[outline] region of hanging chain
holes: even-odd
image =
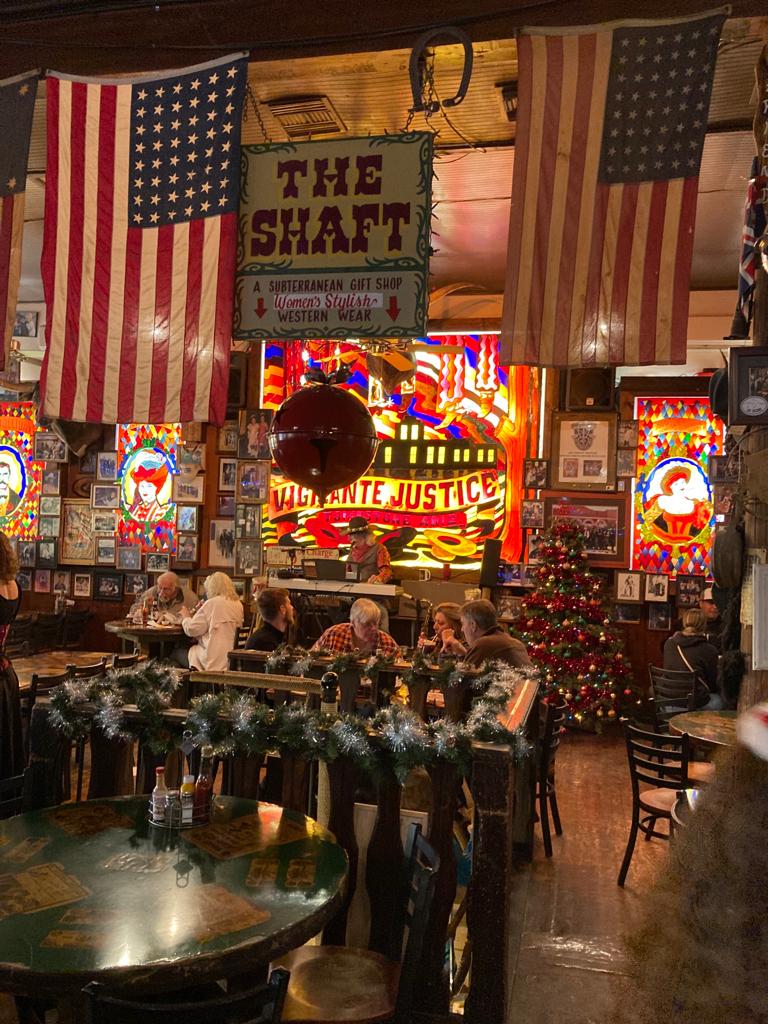
[[[431,49],[425,56],[422,65],[421,88],[421,103],[426,109],[420,111],[424,116],[427,126],[431,128],[430,121],[435,111],[429,109],[431,104],[438,101],[435,86],[435,50]],[[414,109],[410,107],[406,122],[403,129],[403,133],[407,133],[410,129],[416,113]]]
[[[248,122],[248,109],[250,105],[257,119],[258,127],[264,142],[269,142],[271,141],[260,110],[260,106],[252,89],[250,82],[247,82],[247,96],[248,102],[244,106],[244,120]]]

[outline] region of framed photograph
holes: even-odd
[[[232,578],[232,584],[240,600],[244,602],[246,600],[248,587],[248,580],[246,579]]]
[[[123,596],[122,577],[122,573],[102,572],[95,573],[94,588],[94,598],[101,600],[121,601]]]
[[[117,545],[115,536],[97,535],[95,539],[96,552],[95,563],[98,565],[108,565],[115,566]]]
[[[264,462],[248,461],[250,462],[238,462],[237,467],[236,498],[238,503],[246,503],[263,504],[268,500],[269,494],[270,463]]]
[[[111,452],[99,452],[97,457],[96,468],[96,477],[97,481],[103,481],[107,482],[116,480],[117,472],[117,453],[113,451]]]
[[[499,616],[502,620],[514,620],[518,618],[521,612],[523,597],[505,594],[499,597],[497,601],[497,608]]]
[[[112,484],[101,484],[95,483],[91,485],[91,504],[94,509],[118,509],[120,500],[120,489],[118,485]]]
[[[739,450],[735,448],[729,455],[712,455],[708,461],[708,476],[711,484],[737,484],[739,480]]]
[[[551,487],[558,489],[593,490],[609,490],[615,486],[616,418],[613,412],[595,413],[588,416],[581,413],[553,413],[552,438],[553,467]]]
[[[239,430],[237,421],[233,420],[226,421],[218,430],[217,441],[217,450],[221,453],[236,453],[238,449],[238,440]]]
[[[672,606],[668,603],[651,604],[648,609],[648,629],[655,631],[663,631],[667,632],[671,631],[672,625]]]
[[[54,593],[60,593],[67,597],[69,596],[71,584],[71,573],[67,570],[56,570],[53,574],[52,589]]]
[[[39,567],[54,568],[59,564],[58,551],[59,542],[55,539],[37,540],[37,564]]]
[[[538,552],[540,546],[543,541],[543,534],[532,533],[528,535],[527,542],[527,554],[528,552],[527,564],[534,565],[538,564],[539,560],[539,556]]]
[[[257,539],[261,537],[262,512],[262,506],[256,505],[237,505],[235,515],[235,535],[236,539]]]
[[[728,374],[729,394],[728,426],[738,425],[768,424],[768,348],[748,346],[730,349]]]
[[[209,540],[208,563],[211,568],[234,567],[235,532],[233,519],[212,519],[209,526]]]
[[[115,534],[117,527],[117,523],[116,512],[112,511],[93,511],[92,516],[94,533],[99,534]]]
[[[198,534],[177,534],[177,549],[174,561],[175,565],[183,565],[191,567],[198,561],[199,541]]]
[[[48,495],[41,495],[40,500],[40,516],[61,516],[61,504],[62,500],[60,496]]]
[[[51,571],[47,569],[37,569],[34,573],[34,586],[33,588],[35,593],[43,593],[47,594],[51,592]]]
[[[18,585],[23,592],[32,592],[33,588],[33,574],[31,570],[20,569],[16,577]]]
[[[51,539],[58,538],[60,530],[60,517],[55,517],[41,516],[38,521],[38,533],[40,538],[47,539]]]
[[[197,532],[198,528],[198,505],[177,505],[177,530],[180,532]]]
[[[577,527],[585,537],[586,547],[590,565],[608,568],[624,568],[628,566],[630,546],[629,540],[628,493],[617,495],[571,494],[557,494],[549,492],[543,495],[545,506],[545,523],[547,527],[560,523],[568,523]]]
[[[205,476],[202,474],[186,479],[180,475],[174,476],[172,492],[174,501],[178,503],[189,504],[203,504],[204,500],[205,480]]]
[[[235,420],[246,403],[247,379],[248,364],[246,352],[231,352],[227,396],[226,415]]]
[[[632,571],[626,572],[620,571],[616,573],[615,592],[615,598],[618,603],[642,603],[643,599],[643,573]]]
[[[44,468],[41,475],[41,495],[58,495],[60,492],[60,485],[61,473],[60,469],[56,469]]]
[[[140,571],[142,562],[142,551],[140,546],[136,545],[121,545],[116,547],[116,568],[131,571]]]
[[[19,540],[17,547],[17,555],[19,566],[25,568],[34,568],[38,563],[39,556],[35,541]],[[47,562],[40,562],[40,567],[54,567],[56,563],[54,562],[53,566],[49,566]],[[49,544],[55,544],[55,541],[50,540],[41,543]],[[37,541],[37,545],[41,544]]]
[[[238,445],[238,456],[242,459],[271,460],[271,455],[268,438],[273,418],[273,410],[257,409],[248,409],[241,416],[241,429]]]
[[[731,484],[727,485],[717,485],[712,488],[713,502],[713,512],[720,522],[734,514],[736,498],[739,488],[737,484]]]
[[[646,574],[645,587],[645,600],[649,602],[660,603],[667,602],[669,591],[669,575],[658,573],[660,574]]]
[[[184,475],[189,476],[193,476],[205,469],[205,461],[206,445],[201,442],[193,442],[189,441],[179,446],[177,459],[179,467],[182,472],[186,471]]]
[[[497,575],[497,582],[499,586],[523,586],[525,578],[525,567],[523,563],[512,563],[500,562],[499,569]]]
[[[537,500],[523,500],[521,504],[521,524],[523,528],[532,529],[544,528],[544,505],[543,501]]]
[[[68,458],[68,451],[66,443],[56,434],[51,432],[38,431],[35,435],[34,440],[34,457],[35,461],[49,462],[66,462]]]
[[[170,556],[168,553],[154,552],[148,552],[146,556],[146,569],[147,573],[163,573],[168,571],[170,567]]]
[[[238,463],[236,459],[223,458],[219,460],[219,491],[235,491],[236,484]]]
[[[42,326],[40,313],[43,306],[36,304],[25,304],[16,308],[12,336],[21,339],[36,339],[40,336]]]
[[[617,447],[620,449],[637,449],[639,438],[639,422],[636,420],[619,420],[617,427]]]
[[[145,592],[149,586],[149,579],[147,573],[126,573],[124,577],[124,595],[135,597]]]
[[[640,623],[642,610],[640,605],[633,603],[624,603],[620,602],[615,604],[614,609],[614,617],[616,622],[627,624],[635,624]]]
[[[237,576],[260,576],[262,569],[262,545],[260,540],[238,540],[235,544],[234,571]]]
[[[96,473],[97,459],[97,452],[90,450],[80,457],[79,464],[80,473],[84,475],[93,475]]]
[[[636,449],[617,449],[616,466],[616,475],[619,477],[634,477],[636,474],[636,467],[637,453]]]
[[[90,599],[92,596],[93,578],[91,573],[87,572],[79,572],[75,571],[72,575],[72,596],[76,599]]]
[[[235,494],[218,494],[217,498],[216,515],[221,518],[231,518],[235,516]]]
[[[85,565],[93,565],[95,561],[95,548],[93,514],[90,503],[87,499],[67,499],[62,500],[61,537],[59,549],[59,561],[64,564]]]
[[[541,489],[548,487],[549,461],[544,459],[524,459],[524,487],[527,489]]]
[[[690,575],[678,574],[676,578],[676,584],[677,592],[676,596],[678,609],[684,609],[698,607],[702,595],[706,585],[705,577],[700,575]]]

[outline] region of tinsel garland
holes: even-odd
[[[204,694],[192,700],[186,721],[173,736],[161,716],[179,682],[172,670],[166,678],[152,670],[159,691],[153,696],[137,677],[132,686],[133,701],[126,699],[126,689],[116,685],[115,674],[98,686],[58,687],[52,700],[51,723],[69,736],[86,734],[92,721],[110,737],[138,738],[157,753],[173,749],[183,729],[191,729],[195,744],[210,743],[219,757],[275,751],[331,762],[341,755],[350,758],[364,772],[374,777],[388,769],[402,782],[411,769],[443,760],[466,774],[471,762],[471,744],[476,741],[511,745],[517,761],[527,754],[530,747],[522,733],[505,729],[498,721],[498,713],[511,701],[517,688],[533,673],[495,661],[484,666],[474,683],[480,691],[464,724],[441,720],[427,725],[409,708],[394,704],[381,709],[369,723],[349,714],[328,714],[308,709],[303,703],[272,707],[243,692],[224,689],[214,694]],[[136,702],[148,721],[124,720],[123,704]],[[99,707],[95,717],[88,710],[94,702]]]

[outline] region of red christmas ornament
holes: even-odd
[[[304,387],[286,400],[275,414],[269,437],[272,456],[287,478],[316,492],[322,505],[329,491],[351,484],[362,476],[372,463],[378,444],[374,422],[368,410],[355,395],[336,386],[321,384]]]

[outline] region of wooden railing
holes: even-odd
[[[535,759],[507,745],[473,744],[470,789],[475,804],[473,870],[468,903],[468,929],[473,952],[472,980],[464,1015],[470,1024],[507,1019],[510,929],[513,925],[511,904],[514,858],[531,856]],[[462,780],[452,764],[439,760],[428,768],[433,790],[427,837],[440,855],[440,868],[426,937],[417,1007],[424,1016],[447,1018],[450,996],[445,953],[446,936],[456,890],[456,869],[453,851],[453,826]],[[369,947],[396,958],[397,901],[393,899],[393,879],[398,878],[402,854],[400,835],[401,787],[393,773],[384,773],[377,781],[377,815],[367,854],[366,888],[371,908]],[[349,885],[345,904],[323,933],[323,942],[343,945],[357,876],[358,850],[354,827],[355,792],[362,778],[357,764],[343,756],[327,764],[330,803],[328,826],[350,859]],[[41,698],[33,712],[30,786],[38,807],[57,802],[56,781],[60,775],[62,735],[49,726],[47,700]],[[90,799],[132,791],[130,774],[124,770],[131,744],[110,740],[92,729]],[[315,680],[286,676],[228,672],[191,674],[191,685],[247,687],[301,695],[302,699],[318,700],[321,685]],[[283,754],[282,806],[307,814],[317,765],[301,757]],[[225,760],[223,792],[257,800],[263,756],[236,754]],[[537,689],[535,682],[523,682],[499,718],[509,730],[519,730],[535,743]],[[155,766],[165,758],[143,750],[138,753],[143,770],[137,773],[136,790],[150,792]],[[170,729],[180,732],[188,716],[185,708],[170,708],[162,714]],[[141,717],[138,708],[126,706],[123,711],[129,720]]]

